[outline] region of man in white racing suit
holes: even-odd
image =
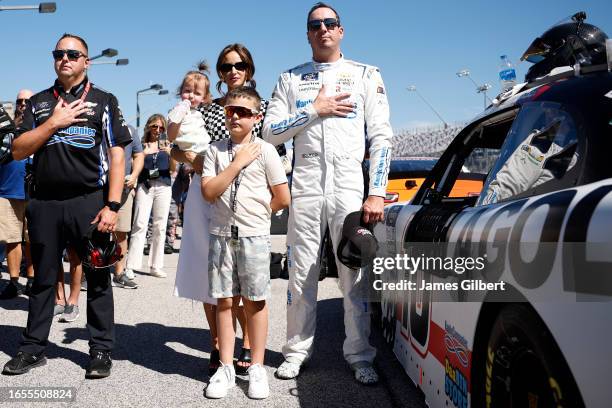
[[[346,214],[362,209],[364,223],[382,222],[391,150],[392,130],[389,121],[389,110],[383,82],[378,68],[344,59],[340,51],[343,29],[335,9],[318,2],[309,12],[307,21],[308,37],[313,53],[313,61],[303,64],[281,74],[268,108],[263,127],[264,139],[276,146],[293,138],[294,152],[294,163],[291,189],[292,197],[287,236],[287,259],[289,271],[287,322],[287,343],[283,348],[285,360],[276,373],[277,377],[287,379],[297,377],[302,364],[311,356],[316,323],[317,289],[323,238],[328,228],[335,254]],[[370,384],[377,382],[379,377],[372,366],[376,351],[369,343],[370,317],[364,289],[367,279],[365,271],[348,269],[336,259],[340,284],[344,297],[344,320],[346,336],[343,348],[344,356],[355,372],[356,379],[361,383]],[[369,145],[370,168],[369,173],[369,197],[364,201],[364,180],[362,169],[366,145]]]

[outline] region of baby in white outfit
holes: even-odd
[[[190,151],[200,155],[208,149],[210,141],[210,137],[205,128],[205,124],[202,115],[197,109],[210,95],[208,78],[201,71],[190,71],[185,76],[181,85],[180,92],[181,101],[171,110],[168,116],[169,126],[168,139],[184,151]],[[178,132],[170,132],[171,124],[179,124]]]

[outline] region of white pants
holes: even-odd
[[[146,233],[151,212],[153,210],[153,218],[150,254],[148,263],[150,268],[158,269],[162,269],[164,264],[164,247],[167,222],[171,200],[171,187],[158,180],[150,180],[150,189],[146,188],[142,182],[138,184],[134,206],[135,210],[127,261],[127,269],[140,270],[142,266],[143,251],[146,241]]]
[[[352,193],[339,196],[330,196],[326,197],[316,196],[293,198],[289,219],[287,236],[289,277],[287,299],[287,342],[282,351],[285,357],[291,357],[300,361],[307,359],[311,355],[316,326],[316,309],[321,247],[326,225],[328,226],[335,254],[342,234],[342,225],[347,214],[360,209],[362,204],[360,195]],[[366,285],[368,280],[363,270],[352,270],[335,259],[338,267],[339,284],[343,294],[344,322],[346,337],[343,346],[344,357],[349,364],[364,361],[373,362],[377,350],[369,344],[370,324],[370,314],[368,309]]]

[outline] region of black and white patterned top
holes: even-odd
[[[212,142],[224,139],[229,138],[230,134],[225,124],[225,117],[224,108],[216,100],[208,105],[204,105],[199,109],[203,116],[205,124],[205,127],[210,137]],[[253,132],[255,136],[262,138],[261,132],[263,120],[254,126]],[[260,109],[264,117],[268,105],[268,101],[262,99]],[[286,150],[284,145],[279,145],[276,148],[280,156],[286,155]]]

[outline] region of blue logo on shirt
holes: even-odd
[[[59,143],[63,143],[75,147],[83,149],[89,149],[95,147],[95,138],[96,130],[85,126],[70,126],[72,127],[65,128],[61,130],[56,134],[51,137],[47,143],[48,146]]]

